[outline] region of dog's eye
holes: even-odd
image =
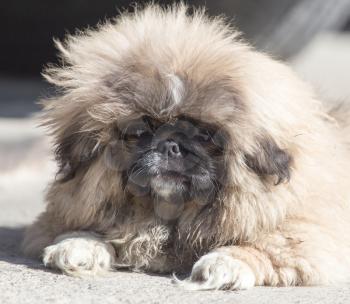
[[[136,129],[136,134],[134,134],[138,137],[142,136],[146,131],[142,129],[138,129],[137,131]]]
[[[149,132],[148,131],[144,129],[135,129],[131,132],[127,132],[125,135],[126,139],[137,139],[141,137],[145,134]]]
[[[136,129],[132,130],[132,132],[127,135],[130,135],[135,137],[139,137],[138,138],[142,136],[143,134],[147,132],[147,130],[143,128],[134,128]]]
[[[130,125],[125,129],[124,134],[124,139],[129,140],[136,140],[143,136],[145,134],[150,133],[148,126],[147,126],[142,122],[141,122],[131,125]]]
[[[211,139],[211,137],[209,133],[205,131],[206,132],[202,132],[194,136],[194,139],[200,142],[209,142]]]

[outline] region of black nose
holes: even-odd
[[[171,140],[164,140],[160,142],[157,147],[158,151],[165,155],[169,156],[170,157],[177,157],[181,156],[181,153],[179,145],[175,141]]]

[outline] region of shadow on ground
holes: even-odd
[[[38,260],[32,259],[25,257],[21,251],[21,244],[23,237],[24,232],[26,227],[22,226],[23,227],[0,227],[0,261],[11,263],[11,264],[22,265],[35,269],[39,269],[43,268],[42,263]]]

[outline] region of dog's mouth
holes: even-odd
[[[167,222],[176,220],[182,214],[188,203],[195,200],[199,204],[204,205],[210,203],[216,190],[213,187],[213,183],[209,181],[210,179],[209,173],[203,169],[200,173],[196,172],[189,172],[170,169],[159,166],[153,166],[146,169],[142,168],[135,169],[128,179],[127,187],[129,192],[134,196],[151,198],[154,211],[157,217]]]
[[[189,176],[176,171],[171,170],[167,171],[163,170],[158,174],[158,178],[162,179],[165,181],[172,182],[170,181],[179,182],[188,182],[189,180]]]

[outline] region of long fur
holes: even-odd
[[[25,253],[40,257],[45,247],[50,246],[59,235],[72,231],[92,231],[100,235],[103,240],[113,245],[116,251],[116,264],[156,272],[190,271],[193,264],[200,256],[223,247],[231,256],[245,262],[253,269],[257,285],[305,285],[335,283],[350,279],[350,154],[343,123],[349,116],[337,121],[336,115],[329,114],[310,87],[298,79],[288,66],[252,49],[222,18],[208,18],[203,10],[196,10],[190,16],[186,6],[180,5],[164,9],[153,4],[132,14],[123,14],[115,20],[68,37],[63,43],[55,42],[60,52],[61,65],[47,67],[44,76],[49,82],[57,87],[58,95],[44,101],[43,125],[47,127],[54,140],[60,171],[47,192],[47,209],[27,231],[23,246]],[[174,226],[170,227],[158,221],[149,205],[135,199],[127,199],[121,176],[122,164],[110,161],[114,127],[140,115],[146,114],[165,121],[184,114],[203,121],[217,123],[228,135],[224,162],[228,172],[227,180],[214,204],[203,209],[199,202],[189,203]]]

